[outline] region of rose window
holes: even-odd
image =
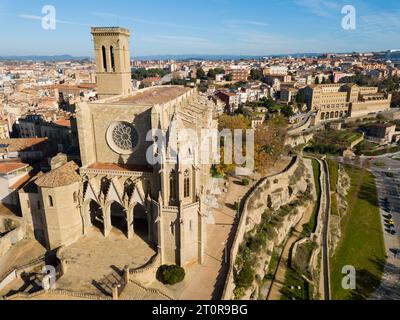
[[[132,124],[125,122],[118,122],[110,127],[107,134],[108,138],[107,139],[110,146],[114,151],[120,154],[129,154],[133,153],[134,149],[137,147],[139,138],[138,133],[136,129]]]

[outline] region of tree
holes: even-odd
[[[200,69],[197,69],[196,76],[198,79],[202,79],[205,78],[206,75],[204,70],[202,68],[198,68]]]
[[[287,121],[283,116],[279,115],[269,120],[268,120],[266,124],[256,129],[255,134],[255,167],[257,171],[261,174],[265,174],[270,166],[274,165],[277,160],[281,157],[285,149],[285,143],[287,131]]]
[[[216,76],[216,74],[215,69],[210,69],[208,72],[207,76],[210,80],[211,79],[215,80]]]
[[[263,79],[263,75],[261,71],[258,69],[251,69],[250,75],[250,79],[254,81],[258,81],[257,80],[261,81]]]
[[[391,106],[393,108],[400,108],[400,92],[394,92],[393,94]]]
[[[233,131],[233,130],[238,129],[245,130],[250,128],[251,124],[249,120],[245,117],[243,115],[239,115],[231,116],[224,114],[219,117],[219,130],[221,131],[225,129],[229,129]]]
[[[296,97],[296,102],[300,104],[302,104],[306,102],[306,96],[304,90],[299,90],[299,91]]]
[[[228,74],[225,76],[225,80],[228,81],[232,81],[233,79],[232,74]]]
[[[164,265],[159,268],[159,275],[161,279],[164,284],[173,285],[174,285],[183,281],[185,277],[185,270],[182,268],[176,265],[172,265],[168,266],[169,265]]]

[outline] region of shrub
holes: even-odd
[[[250,264],[251,263],[246,262],[240,271],[236,276],[235,282],[237,287],[241,287],[246,289],[249,288],[252,284],[255,278],[255,274]]]
[[[161,280],[164,284],[170,285],[174,285],[183,281],[185,277],[185,271],[183,268],[176,265],[164,265],[159,268],[159,273]]]
[[[3,223],[4,228],[6,232],[8,232],[12,231],[15,227],[14,228],[14,224],[13,220],[9,219],[5,219]]]
[[[242,182],[243,186],[249,186],[250,185],[250,181],[247,179],[243,179]]]

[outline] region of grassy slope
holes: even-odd
[[[338,215],[338,206],[336,194],[337,190],[338,174],[339,167],[337,162],[330,160],[328,160],[328,166],[330,177],[330,190],[332,191],[331,200],[331,214],[334,215]]]
[[[379,286],[383,271],[384,264],[386,260],[383,237],[383,233],[380,220],[377,195],[375,181],[373,175],[368,171],[351,168],[346,168],[351,178],[352,184],[348,199],[349,203],[349,209],[348,214],[342,219],[342,239],[340,244],[331,260],[331,282],[332,296],[334,300],[366,299]],[[350,265],[355,267],[357,271],[357,289],[354,291],[349,291],[342,289],[341,283],[343,278],[342,269],[345,265]]]

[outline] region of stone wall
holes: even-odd
[[[352,104],[351,111],[351,117],[360,117],[368,115],[371,113],[375,113],[375,114],[379,112],[388,111],[390,108],[391,101],[392,97],[390,94],[387,99],[381,100],[376,100],[359,102],[355,102]]]
[[[292,162],[286,170],[279,174],[268,177],[261,180],[257,183],[251,192],[247,197],[244,203],[239,224],[229,257],[229,269],[222,298],[224,300],[229,300],[233,299],[233,292],[235,288],[234,277],[234,267],[239,248],[244,239],[246,234],[254,228],[254,226],[261,222],[262,215],[266,208],[267,197],[265,195],[271,195],[275,193],[278,202],[290,198],[287,193],[289,193],[290,178],[292,177],[298,168],[301,161],[300,157],[295,157]],[[278,193],[281,195],[278,197]]]
[[[286,140],[286,145],[288,145],[292,147],[295,147],[306,144],[314,138],[314,134],[316,133],[311,132],[311,133],[295,135],[289,135]]]
[[[8,233],[4,236],[0,238],[0,256],[2,256],[14,245],[25,237],[25,226],[24,222],[20,219],[16,219],[7,217],[0,217],[0,224],[1,228],[0,229],[2,229],[4,221],[7,219],[11,219],[14,223],[16,228],[12,231]]]
[[[129,269],[130,277],[135,279],[143,285],[145,286],[150,284],[156,279],[156,275],[159,267],[161,266],[161,261],[160,256],[161,255],[157,254],[156,255],[152,257],[148,263],[144,266],[140,268],[136,269]]]

